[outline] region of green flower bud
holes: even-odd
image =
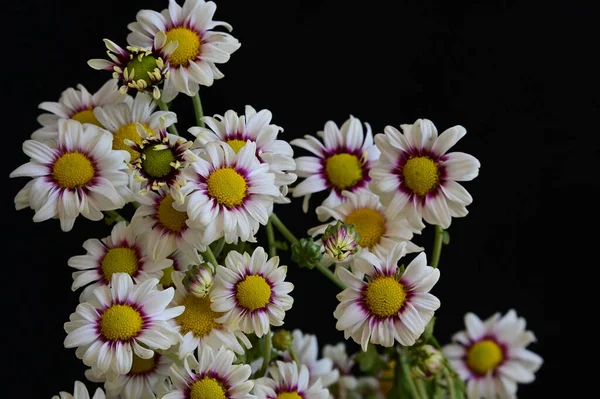
[[[312,269],[318,265],[322,257],[321,247],[315,243],[312,238],[303,238],[298,241],[292,245],[292,260],[302,267]]]
[[[272,342],[274,348],[281,351],[288,350],[292,347],[293,338],[292,333],[284,329],[281,329],[273,333]]]

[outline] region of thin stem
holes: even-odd
[[[299,241],[294,235],[283,223],[277,216],[275,213],[272,213],[270,217],[270,221],[271,220],[273,224],[286,239],[292,244],[296,243]]]
[[[450,397],[450,399],[456,399],[456,394],[454,384],[454,382],[447,368],[444,369],[444,374],[448,385],[448,389]]]
[[[296,353],[295,352],[292,348],[289,348],[288,351],[293,361],[298,365],[300,365],[300,363]]]
[[[416,381],[416,385],[419,393],[422,398],[427,398],[427,394],[425,390],[425,387],[422,380],[421,379],[417,379]]]
[[[215,268],[217,268],[218,264],[218,263],[210,247],[211,246],[207,246],[207,250],[202,253],[203,257],[207,258],[210,263],[212,263]]]
[[[114,219],[113,220],[113,223],[115,223],[126,220],[118,211],[114,210],[110,210],[108,211],[104,211],[105,215],[105,219],[106,217]]]
[[[216,243],[215,249],[214,249],[213,253],[215,257],[215,258],[219,257],[223,248],[225,243],[224,241],[224,237],[221,237]]]
[[[340,288],[343,290],[346,289],[346,285],[340,280],[339,280],[331,270],[320,263],[316,265],[317,269]]]
[[[263,361],[259,374],[260,376],[264,376],[266,373],[267,369],[270,359],[272,347],[272,339],[271,334],[272,333],[268,332],[265,335],[265,349]]]
[[[205,123],[200,119],[204,116],[203,111],[202,104],[200,99],[199,92],[197,92],[192,98],[194,107],[194,111],[196,116],[197,125],[201,127],[205,127]]]
[[[430,266],[434,267],[434,268],[438,267],[439,262],[441,254],[442,247],[443,241],[442,243],[443,232],[444,230],[438,225],[436,225],[435,228],[434,240]]]
[[[411,393],[412,398],[416,399],[420,399],[421,397],[418,391],[414,381],[411,377],[410,372],[407,361],[400,354],[398,360],[401,365],[402,369],[402,374]]]
[[[167,105],[162,99],[163,98],[158,98],[160,99],[155,99],[155,100],[159,107],[162,111],[169,111],[169,107]],[[168,127],[169,132],[174,135],[179,135],[176,127],[175,124],[173,124]]]
[[[273,257],[276,256],[276,250],[274,234],[273,226],[271,220],[269,220],[266,226],[266,233],[269,247],[268,249],[269,257]]]

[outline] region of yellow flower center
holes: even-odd
[[[242,204],[247,192],[247,183],[244,177],[237,172],[233,167],[219,168],[212,172],[207,180],[208,194],[216,199],[218,203],[227,207],[228,209]]]
[[[190,399],[227,399],[226,391],[222,385],[219,381],[213,378],[205,377],[193,383],[190,388]]]
[[[413,157],[408,160],[404,166],[403,171],[404,180],[409,189],[411,189],[417,196],[423,196],[435,189],[437,187],[439,180],[439,171],[435,162],[428,157]]]
[[[277,399],[302,399],[302,396],[301,396],[295,391],[291,392],[282,392],[277,395]]]
[[[56,160],[53,166],[52,176],[61,188],[77,188],[85,186],[92,180],[95,175],[95,169],[90,159],[85,155],[77,151],[75,152],[66,153]]]
[[[487,339],[478,342],[471,346],[467,355],[467,363],[470,369],[481,375],[485,375],[488,371],[493,370],[504,360],[503,350],[497,343],[492,340]]]
[[[212,311],[210,307],[210,297],[199,298],[194,295],[187,294],[181,304],[186,307],[185,308],[184,312],[176,318],[177,323],[181,326],[181,334],[184,335],[190,331],[197,337],[201,338],[207,335],[212,331],[219,328],[222,325],[214,321],[223,314]]]
[[[91,109],[86,109],[82,111],[80,111],[71,116],[71,119],[78,121],[83,124],[84,123],[94,124],[95,125],[103,128],[103,126],[96,118],[93,112],[93,108],[89,108]]]
[[[382,236],[385,232],[385,227],[386,221],[383,215],[376,210],[369,208],[365,208],[361,209],[358,209],[349,214],[344,221],[347,224],[353,224],[360,237],[359,244],[361,247],[370,248],[379,243]]]
[[[169,58],[170,65],[176,67],[181,66],[188,67],[190,60],[195,60],[200,53],[201,41],[199,35],[195,32],[187,28],[181,27],[175,27],[166,32],[168,42],[178,41],[178,46]]]
[[[237,284],[236,291],[236,298],[241,306],[252,311],[263,308],[269,303],[271,296],[271,287],[263,277],[258,275],[248,275],[244,280]]]
[[[363,174],[362,164],[357,156],[345,153],[332,155],[326,159],[325,171],[328,179],[334,186],[340,190],[344,190],[353,186],[362,178]]]
[[[174,286],[172,278],[172,272],[174,271],[174,267],[173,266],[169,266],[168,268],[162,270],[163,274],[159,281],[160,284],[162,284],[163,288],[166,288]]]
[[[231,139],[226,141],[226,143],[233,149],[236,154],[246,145],[246,141],[237,139]]]
[[[122,126],[115,132],[114,132],[112,148],[114,150],[124,150],[129,152],[131,156],[130,158],[130,162],[134,161],[138,158],[140,154],[124,143],[125,139],[131,140],[137,144],[141,144],[143,139],[138,133],[136,129],[136,123],[130,123]],[[144,129],[151,135],[155,135],[155,133],[149,126],[144,124]]]
[[[389,317],[398,313],[402,306],[406,298],[406,294],[402,285],[395,278],[382,276],[374,279],[367,285],[365,296],[365,301],[370,311],[377,316],[382,318]]]
[[[113,341],[123,341],[128,340],[138,335],[138,333],[142,330],[143,320],[139,312],[128,305],[114,304],[102,314],[100,324],[101,332],[106,339]]]
[[[133,352],[132,365],[131,369],[128,374],[142,374],[147,373],[154,370],[156,363],[156,352],[152,357],[148,359],[143,359],[138,356]]]
[[[160,202],[158,208],[157,217],[161,225],[172,232],[177,233],[186,227],[186,221],[188,218],[187,212],[183,212],[176,210],[173,206],[174,199],[171,194],[167,194]]]
[[[172,171],[173,167],[171,164],[175,161],[175,157],[171,149],[172,148],[158,149],[154,149],[159,145],[150,145],[143,149],[144,158],[143,158],[141,166],[144,171],[153,178],[161,178],[168,175]]]
[[[119,247],[117,248],[111,248],[105,255],[101,262],[101,270],[106,281],[110,282],[113,274],[116,273],[126,273],[132,276],[138,269],[138,257],[135,251],[128,247]]]

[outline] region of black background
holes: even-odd
[[[475,199],[466,218],[454,219],[450,228],[451,244],[442,250],[441,279],[432,292],[441,299],[436,334],[442,344],[463,327],[463,314],[471,310],[483,318],[515,308],[539,338],[530,348],[546,359],[533,384],[519,386],[519,397],[540,397],[560,372],[559,310],[569,288],[550,281],[570,255],[569,250],[581,246],[560,223],[575,213],[585,213],[585,203],[570,195],[586,178],[582,172],[590,171],[597,141],[578,144],[574,141],[591,128],[581,119],[597,107],[583,82],[592,35],[591,10],[570,8],[560,3],[499,2],[474,5],[454,2],[314,1],[219,1],[215,19],[230,22],[242,46],[222,68],[225,78],[200,91],[207,116],[233,109],[241,113],[245,104],[273,111],[273,122],[286,129],[281,137],[288,140],[321,130],[328,119],[341,125],[351,114],[370,123],[376,134],[386,126],[413,122],[418,118],[430,118],[441,131],[460,123],[468,133],[452,150],[471,153],[481,161],[480,177],[464,184]],[[109,76],[109,72],[92,70],[86,63],[89,58],[105,58],[104,37],[126,46],[127,25],[141,7],[159,11],[167,7],[167,1],[37,2],[30,0],[11,4],[4,18],[10,27],[4,31],[3,122],[5,190],[5,261],[5,327],[11,335],[5,342],[9,379],[5,380],[24,397],[48,397],[62,390],[72,392],[73,380],[83,380],[85,367],[64,344],[63,324],[78,304],[78,293],[70,292],[72,269],[65,264],[70,256],[86,253],[81,246],[86,238],[108,236],[111,227],[78,218],[71,233],[62,233],[57,220],[34,224],[31,210],[14,211],[13,198],[28,179],[8,179],[8,173],[28,160],[19,148],[37,127],[38,103],[58,100],[61,91],[80,83],[94,93]],[[320,345],[344,340],[342,333],[335,330],[336,288],[316,271],[300,270],[290,264],[288,279],[295,283],[295,306],[287,313],[285,327],[318,334]],[[315,216],[303,217],[298,199],[292,205],[275,207],[277,214],[300,236],[318,221]],[[179,115],[179,132],[192,125],[192,101],[181,95],[172,106]],[[431,249],[431,227],[414,241]],[[281,263],[290,263],[286,253]],[[546,287],[550,293],[546,306]]]

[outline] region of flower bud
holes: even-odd
[[[293,244],[291,248],[292,256],[292,260],[302,267],[313,269],[320,261],[322,257],[321,251],[321,247],[314,242],[312,238],[302,238],[298,242]]]
[[[211,266],[207,264],[203,264],[201,265],[193,265],[185,274],[182,281],[184,286],[188,292],[200,298],[205,297],[208,293],[214,282],[214,274]]]
[[[278,350],[284,351],[285,350],[289,350],[292,346],[293,338],[292,333],[284,329],[280,329],[274,333],[272,339],[273,347]]]
[[[432,346],[430,345],[424,345],[418,348],[417,357],[417,362],[412,368],[412,372],[415,377],[426,379],[432,378],[442,370],[444,366],[444,358],[441,352]]]
[[[326,253],[330,256],[338,261],[342,261],[348,257],[356,253],[359,249],[358,242],[360,238],[353,225],[347,225],[339,219],[336,224],[328,226],[322,238],[323,245]]]

